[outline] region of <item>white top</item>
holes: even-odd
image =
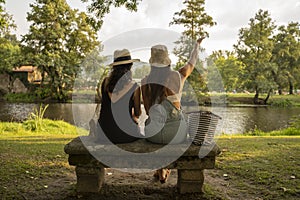
[[[179,92],[172,95],[168,96],[167,97],[168,100],[173,103],[176,102],[180,102],[181,100],[182,95],[183,85],[181,81],[181,76],[179,72],[177,72],[179,76],[179,80],[180,84]]]

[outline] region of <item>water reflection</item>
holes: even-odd
[[[243,133],[247,131],[252,130],[256,127],[264,131],[274,130],[286,127],[290,121],[295,116],[300,116],[300,108],[282,108],[260,107],[226,107],[228,108],[220,107],[201,107],[200,110],[209,110],[222,117],[222,119],[217,128],[217,133],[229,133],[233,134],[238,133]],[[96,105],[97,104],[50,104],[45,113],[45,117],[50,119],[63,120],[72,124],[76,124],[78,126],[88,128],[88,122],[93,117]],[[31,112],[33,112],[34,108],[39,108],[39,104],[9,103],[2,103],[0,105],[0,121],[21,121],[26,120]],[[183,108],[188,111],[197,110],[196,107]],[[141,116],[145,119],[145,114]]]

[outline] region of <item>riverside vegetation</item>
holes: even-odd
[[[210,94],[199,93],[197,96],[199,104],[204,104],[209,101],[213,95],[221,96],[222,102],[226,100],[226,104],[230,105],[249,104],[253,104],[253,94],[240,93],[232,94],[234,93],[220,94],[214,94],[208,95]],[[300,95],[271,95],[268,105],[276,107],[300,107]],[[41,98],[40,96],[32,93],[21,93],[19,94],[6,94],[3,98],[3,100],[12,103],[25,103],[46,102],[49,100]],[[95,98],[94,101],[99,101],[95,95],[94,91],[78,91],[73,93],[69,93],[69,98],[66,102],[78,103],[82,103],[89,102]],[[260,96],[265,99],[266,94]],[[71,99],[73,94],[76,98]],[[190,97],[187,95],[187,100]]]

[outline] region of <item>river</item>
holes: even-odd
[[[284,108],[262,107],[241,106],[237,107],[201,107],[200,110],[209,110],[223,118],[218,123],[217,131],[229,134],[243,133],[255,128],[266,131],[276,130],[287,127],[290,121],[295,117],[300,117],[300,108]],[[45,118],[62,120],[78,126],[87,128],[88,121],[93,116],[96,105],[94,104],[50,104],[44,115]],[[22,121],[27,119],[31,112],[34,112],[35,108],[39,109],[39,104],[17,103],[7,103],[1,102],[0,107],[0,121]],[[190,107],[186,110],[195,110],[195,107]],[[142,118],[145,118],[144,114]]]

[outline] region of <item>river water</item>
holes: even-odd
[[[300,108],[284,108],[262,107],[241,106],[237,107],[201,107],[200,110],[209,110],[223,118],[219,122],[217,129],[217,133],[225,133],[230,134],[243,133],[257,128],[264,131],[278,130],[278,129],[287,127],[291,120],[296,117],[300,118]],[[88,121],[93,117],[96,105],[97,104],[50,104],[45,113],[44,117],[52,119],[63,120],[80,127],[88,128]],[[34,112],[35,108],[39,109],[39,104],[17,103],[7,103],[1,102],[0,107],[0,121],[22,121],[27,119],[31,112]],[[197,110],[195,107],[184,108],[189,111]],[[141,119],[145,119],[144,114]]]

